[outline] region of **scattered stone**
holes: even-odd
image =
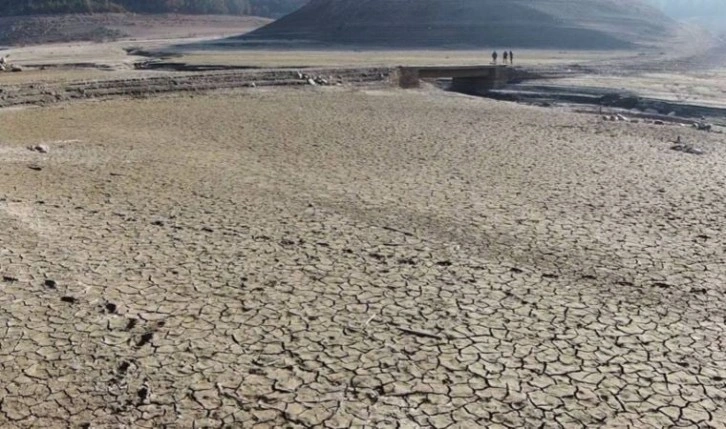
[[[316,86],[317,84],[315,80],[311,78],[307,80],[307,83],[312,86]]]
[[[3,275],[3,282],[11,283],[16,282],[19,280],[18,278],[10,275]]]
[[[683,143],[680,136],[679,136],[674,144],[671,148],[671,150],[677,151],[690,154],[698,155],[702,155],[705,153],[702,149],[695,147],[689,144]]]
[[[62,298],[61,296],[61,301],[67,303],[71,304],[75,304],[77,301],[78,300],[74,297],[70,296],[63,296]]]
[[[658,125],[665,125],[665,122],[661,120],[655,120],[654,119],[653,124]]]
[[[116,313],[117,309],[117,305],[113,303],[109,302],[105,304],[105,309],[108,313],[112,314]]]
[[[417,330],[413,329],[398,327],[399,330],[403,333],[423,338],[428,338],[440,340],[443,338],[433,333],[421,330]]]
[[[49,148],[47,145],[39,144],[40,145],[30,146],[28,148],[29,150],[45,154],[49,152]]]
[[[697,122],[693,124],[693,128],[694,128],[700,131],[710,131],[712,130],[712,126],[713,125],[702,122]]]
[[[44,283],[45,286],[50,289],[56,289],[57,287],[57,282],[54,280],[50,279],[46,279]]]

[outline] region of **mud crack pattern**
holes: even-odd
[[[374,427],[378,428],[667,427],[723,428],[726,421],[726,361],[723,218],[726,211],[726,151],[723,136],[678,129],[686,139],[698,138],[708,155],[694,158],[668,150],[674,128],[637,124],[604,124],[592,117],[436,93],[340,89],[237,92],[184,98],[105,102],[0,113],[5,128],[0,157],[0,427]],[[48,155],[26,151],[26,145],[48,143]]]

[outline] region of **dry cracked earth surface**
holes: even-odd
[[[344,87],[245,91],[141,100],[114,100],[0,112],[0,427],[326,427],[427,428],[726,427],[725,243],[722,231],[726,206],[726,148],[724,135],[668,126],[603,122],[597,117],[422,90]],[[677,134],[705,150],[701,157],[669,150]],[[49,146],[47,155],[26,149],[38,143]]]

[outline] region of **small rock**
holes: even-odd
[[[61,296],[61,301],[66,303],[73,304],[77,302],[77,300],[75,297],[69,296],[63,296],[62,298]]]
[[[22,72],[23,70],[21,66],[15,64],[11,66],[10,71],[13,72]]]
[[[311,78],[307,80],[307,83],[312,86],[316,86],[317,84],[315,80]]]
[[[50,279],[46,279],[44,283],[44,285],[50,289],[56,289],[57,287],[57,282],[54,280]]]
[[[671,147],[671,150],[677,151],[689,154],[698,155],[703,155],[704,151],[701,149],[688,144],[678,143]]]
[[[37,165],[31,165],[28,167],[32,170],[37,171],[41,171],[42,169],[43,168]]]
[[[697,122],[693,124],[693,127],[701,131],[711,131],[713,125],[701,122]]]
[[[661,120],[656,120],[652,122],[654,123],[652,124],[659,125],[664,125],[665,123]]]

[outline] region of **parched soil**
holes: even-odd
[[[304,89],[252,89],[204,95],[78,103],[43,108],[1,111],[0,184],[0,427],[330,427],[575,427],[726,427],[726,272],[723,221],[726,210],[726,139],[720,134],[664,126],[603,122],[594,117],[432,91],[319,87]],[[701,157],[670,150],[676,134],[706,151]],[[48,154],[28,151],[28,145],[47,144]]]

